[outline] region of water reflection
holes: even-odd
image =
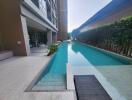
[[[87,47],[79,43],[74,42],[68,46],[68,56],[69,54],[68,58],[69,56],[68,61],[69,63],[74,65],[77,66],[86,66],[90,65],[90,63],[93,65],[97,66],[108,65],[122,65],[124,64],[120,61],[114,58],[103,53],[98,51],[98,50],[90,48],[91,47]]]
[[[65,74],[66,72],[66,65],[68,62],[68,44],[64,42],[64,43],[61,44],[59,48],[57,53],[56,54],[54,59],[52,63],[51,61],[52,64],[50,65],[52,66],[49,72],[49,73],[60,74]]]
[[[68,47],[68,63],[72,65],[73,66],[90,66],[91,64],[83,54],[81,51],[81,49],[77,44],[73,42],[74,43],[71,43]],[[85,51],[84,50],[84,52],[85,52]]]

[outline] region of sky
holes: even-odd
[[[68,32],[73,32],[71,31],[77,28],[86,21],[90,18],[100,10],[108,4],[111,0],[68,0]]]

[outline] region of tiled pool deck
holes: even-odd
[[[96,67],[96,68],[90,65],[91,66],[84,66],[80,67],[72,66],[68,65],[67,76],[67,89],[69,89],[68,91],[48,92],[24,92],[38,74],[48,62],[50,59],[50,57],[44,56],[31,56],[29,57],[13,57],[9,59],[1,61],[0,62],[0,100],[76,100],[75,97],[75,92],[73,81],[73,75],[95,75],[105,89],[112,98],[114,100],[132,100],[132,65],[122,66],[106,66]]]
[[[106,78],[108,82],[118,90],[120,94],[126,98],[128,100],[132,100],[132,65],[128,66],[114,66],[104,67],[106,66],[102,67],[97,67],[97,70]]]
[[[70,90],[74,90],[75,88],[73,82],[73,75],[95,75],[96,77],[97,78],[104,88],[112,98],[112,100],[132,100],[132,65],[128,65],[114,66],[101,66],[95,67],[91,65],[89,66],[82,66],[76,67],[78,66],[72,66],[72,69],[68,63],[67,70],[67,88]]]
[[[49,92],[24,92],[29,85],[35,77],[46,64],[50,59],[50,57],[44,57],[46,56],[41,57],[37,56],[32,56],[28,57],[13,57],[9,59],[2,61],[0,61],[0,100],[74,100],[74,93],[73,91]]]

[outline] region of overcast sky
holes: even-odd
[[[77,28],[91,17],[100,10],[108,4],[111,0],[68,0],[68,32],[71,32],[72,30]]]

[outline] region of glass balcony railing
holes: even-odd
[[[44,14],[41,16],[46,16],[49,21],[53,24],[56,25],[55,19],[56,17],[56,11],[55,4],[53,2],[55,1],[49,0],[31,0],[34,5],[37,5],[35,6],[39,8],[38,9]],[[54,4],[54,5],[53,6],[53,4]]]
[[[39,0],[31,0],[35,5],[39,8]]]

